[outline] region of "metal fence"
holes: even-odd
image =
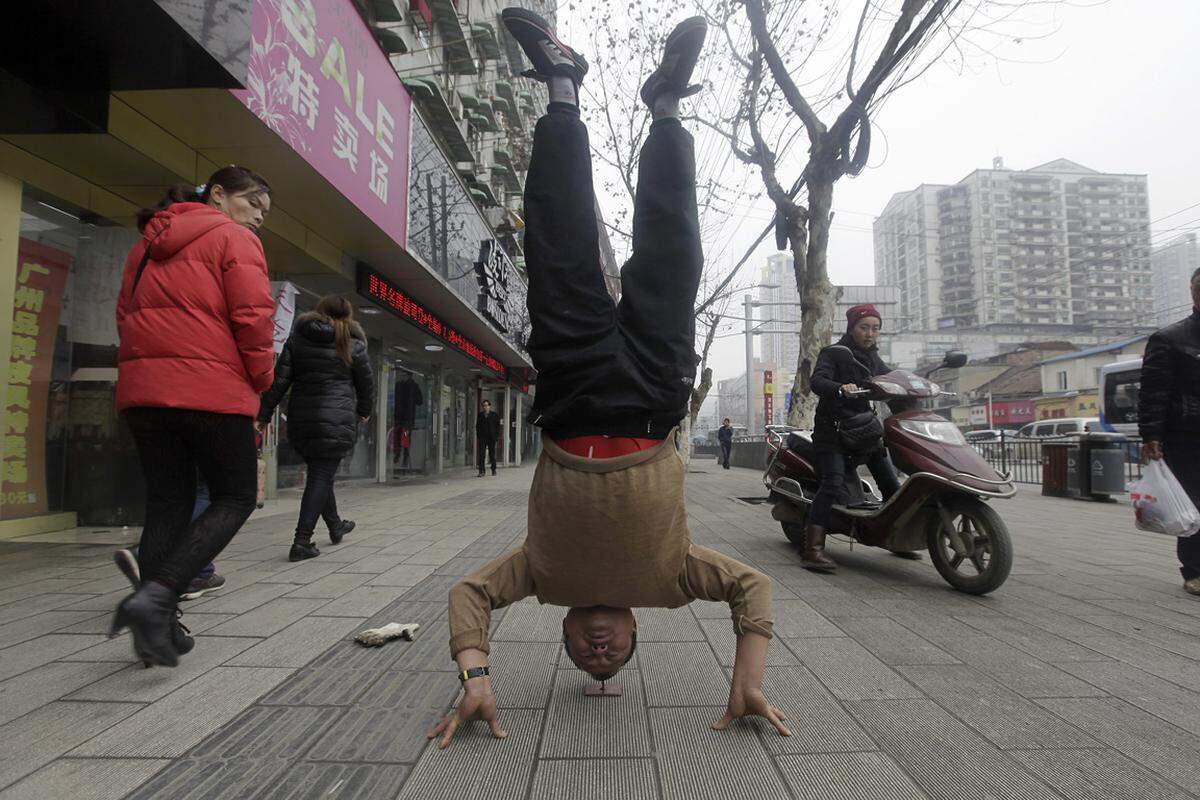
[[[1000,441],[976,442],[971,445],[1000,473],[1011,472],[1013,481],[1018,483],[1041,484],[1043,480],[1044,453],[1042,448],[1046,444],[1072,444],[1079,439],[1075,436],[1039,438],[1004,438]],[[1139,480],[1142,474],[1141,455],[1141,439],[1128,436],[1121,446],[1125,453],[1125,470],[1126,484]]]

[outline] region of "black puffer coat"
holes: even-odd
[[[352,323],[352,362],[347,366],[337,354],[333,324],[328,318],[314,311],[300,316],[276,364],[274,382],[262,398],[258,419],[265,422],[290,388],[291,394],[287,415],[288,438],[294,449],[307,459],[328,459],[344,457],[355,445],[359,419],[371,416],[374,400],[374,387],[365,334],[357,323]]]
[[[1145,349],[1138,403],[1138,430],[1143,439],[1194,444],[1200,443],[1200,308],[1188,317],[1162,329],[1151,336]]]
[[[841,386],[848,384],[860,384],[870,376],[886,374],[892,370],[881,359],[875,346],[866,352],[858,347],[850,334],[846,334],[836,343],[842,347],[829,346],[821,350],[811,377],[812,390],[819,398],[814,425],[813,442],[819,444],[836,446],[839,441],[835,423],[852,415],[872,410],[870,401],[864,398],[843,398],[839,391]],[[849,353],[841,347],[849,348]]]

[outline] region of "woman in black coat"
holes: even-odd
[[[351,451],[357,439],[358,422],[368,422],[374,402],[374,388],[365,334],[353,317],[352,305],[343,297],[332,295],[321,299],[316,310],[300,316],[276,364],[274,383],[263,396],[258,417],[259,426],[266,423],[290,387],[291,395],[287,417],[288,441],[307,463],[307,474],[297,528],[288,560],[297,561],[320,555],[312,540],[317,518],[322,517],[329,528],[330,541],[337,545],[355,524],[339,518],[332,484],[341,459]]]
[[[810,510],[801,565],[814,571],[833,572],[837,565],[824,551],[826,532],[832,521],[832,507],[840,498],[845,484],[848,456],[840,440],[838,423],[856,414],[871,411],[870,401],[862,398],[847,397],[846,393],[858,389],[860,381],[892,371],[878,355],[877,342],[882,323],[880,313],[872,304],[851,307],[847,313],[847,333],[835,344],[820,351],[811,379],[812,390],[819,398],[814,427],[813,440],[821,483]],[[899,488],[896,473],[881,439],[878,448],[869,453],[857,455],[868,467],[886,502]]]

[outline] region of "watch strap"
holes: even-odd
[[[461,671],[458,676],[461,682],[465,683],[467,681],[474,678],[488,676],[491,674],[488,666],[481,666]]]

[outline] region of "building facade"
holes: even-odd
[[[1158,326],[1166,326],[1188,315],[1192,306],[1190,294],[1190,280],[1193,273],[1200,268],[1200,244],[1195,233],[1186,233],[1152,250],[1151,261],[1153,276],[1155,317]]]
[[[156,202],[172,182],[202,183],[220,164],[241,163],[263,174],[272,185],[272,210],[260,232],[277,298],[277,349],[288,334],[293,319],[327,293],[351,296],[368,338],[379,405],[339,477],[384,481],[399,475],[465,468],[474,462],[474,418],[481,401],[488,398],[506,421],[502,448],[509,464],[531,456],[537,444],[523,418],[533,376],[527,354],[520,200],[534,122],[546,100],[542,85],[513,77],[529,66],[500,24],[496,1],[248,0],[242,3],[183,0],[136,0],[110,5],[102,15],[83,15],[67,0],[11,8],[0,59],[5,105],[0,110],[0,307],[0,357],[9,367],[0,374],[6,433],[0,440],[0,538],[84,524],[138,524],[144,505],[142,478],[130,437],[114,412],[117,339],[115,305],[126,255],[138,240],[135,212]],[[289,446],[285,423],[272,426],[263,449],[269,464],[269,491],[301,481],[302,461]],[[129,48],[130,31],[154,47]]]
[[[1089,325],[1104,336],[1122,335],[1149,318],[1153,302],[1151,283],[1147,183],[1145,175],[1101,173],[1062,158],[1028,170],[1006,170],[999,158],[990,170],[977,170],[952,186],[924,186],[894,197],[874,225],[876,271],[882,280],[900,286],[909,318],[925,330],[996,325]]]

